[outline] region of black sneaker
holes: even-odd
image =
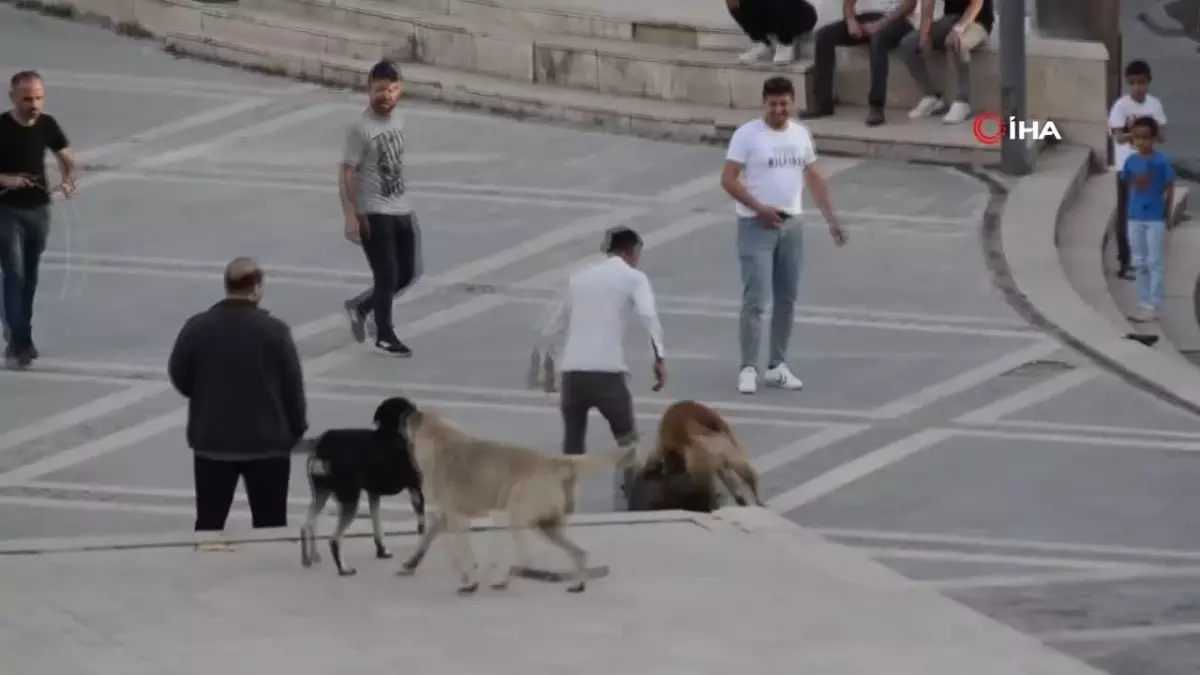
[[[355,340],[360,343],[364,342],[366,338],[366,334],[365,325],[367,316],[367,312],[362,311],[356,304],[354,299],[344,302],[344,310],[347,316],[352,334]]]
[[[409,357],[413,354],[408,347],[398,339],[377,339],[374,344],[374,348],[381,353],[395,357]]]

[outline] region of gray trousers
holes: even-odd
[[[638,441],[632,397],[627,384],[627,374],[622,372],[567,371],[562,373],[560,404],[564,428],[563,452],[571,456],[585,453],[588,416],[592,408],[596,408],[605,419],[618,445],[627,447]],[[634,469],[630,468],[617,475],[614,490],[614,504],[620,511],[628,508],[628,486]]]
[[[896,51],[897,56],[902,59],[924,95],[929,96],[943,96],[942,88],[933,81],[928,69],[928,55],[920,51],[920,31],[913,31],[902,40]],[[947,54],[947,60],[953,64],[956,78],[956,101],[969,102],[970,86],[970,64],[968,59],[959,54]],[[944,15],[933,22],[930,29],[931,47],[936,52],[946,54],[945,41],[961,17],[957,15]],[[972,31],[984,31],[978,24],[973,24]],[[972,35],[971,38],[974,42],[978,35]],[[985,40],[986,32],[982,32]]]
[[[762,337],[762,319],[768,299],[772,300],[768,369],[786,362],[794,320],[794,305],[797,297],[803,257],[803,226],[798,218],[793,218],[776,228],[765,227],[757,218],[738,218],[737,245],[743,289],[739,328],[741,367],[757,367]]]

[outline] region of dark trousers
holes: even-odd
[[[362,234],[362,246],[373,274],[373,287],[358,296],[352,301],[362,315],[373,311],[377,340],[396,340],[392,319],[392,300],[419,279],[422,269],[421,244],[419,226],[414,215],[366,214],[367,228]]]
[[[2,277],[2,309],[0,313],[9,350],[15,351],[32,347],[32,317],[40,260],[46,246],[50,222],[50,211],[48,206],[19,209],[0,205],[0,273]]]
[[[881,31],[865,38],[850,36],[844,20],[828,24],[817,31],[814,41],[813,88],[813,101],[810,107],[814,110],[829,111],[834,108],[834,76],[836,65],[836,50],[837,46],[868,44],[870,59],[870,88],[868,96],[868,104],[874,108],[883,108],[886,102],[887,84],[890,63],[889,54],[913,28],[907,20],[898,18]],[[855,15],[860,25],[884,18],[881,13],[869,12]]]
[[[1119,266],[1123,270],[1130,267],[1131,261],[1131,254],[1127,226],[1128,195],[1129,191],[1128,185],[1118,174],[1116,179],[1117,185],[1117,207],[1114,236],[1117,247],[1117,254]]]
[[[589,411],[593,408],[597,409],[606,420],[614,437],[619,445],[628,445],[637,439],[632,397],[627,384],[627,374],[618,372],[567,371],[562,373],[560,406],[564,427],[563,453],[573,455],[584,454]]]
[[[818,18],[816,11],[810,3],[805,0],[740,0],[737,8],[728,8],[732,17],[751,40],[757,43],[768,43],[768,36],[775,36],[781,44],[792,44],[795,38],[811,32],[815,26]]]
[[[252,516],[253,528],[287,527],[287,504],[290,475],[290,456],[243,460],[219,460],[208,457],[194,456],[194,476],[196,511],[195,531],[220,531],[224,529],[236,489],[239,477],[243,478]]]

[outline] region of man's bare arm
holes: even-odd
[[[723,167],[720,182],[721,187],[733,198],[755,212],[760,213],[767,210],[766,206],[751,195],[740,179],[740,175],[745,165],[730,160],[726,160]]]
[[[64,148],[54,154],[58,164],[62,180],[64,195],[69,196],[74,192],[76,177],[76,162],[71,148]]]
[[[353,165],[342,163],[339,167],[339,194],[343,212],[346,217],[356,217],[359,212],[357,202],[357,171]]]
[[[826,222],[835,241],[839,246],[845,243],[846,237],[839,223],[831,202],[827,182],[814,163],[806,166],[803,174],[806,185]]]

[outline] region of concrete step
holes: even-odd
[[[721,106],[705,106],[608,95],[548,85],[512,81],[419,64],[405,64],[404,69],[406,95],[518,117],[567,122],[649,137],[716,143],[726,143],[736,127],[754,117],[755,113]],[[973,136],[970,125],[947,126],[930,119],[914,122],[899,114],[896,121],[879,127],[867,127],[862,122],[865,110],[847,107],[834,117],[812,121],[809,125],[822,153],[876,157],[951,164],[994,165],[999,159],[998,146],[982,146]],[[200,32],[169,32],[163,36],[168,50],[193,57],[339,86],[363,87],[373,60],[323,53],[319,51],[273,46],[231,38],[218,38]]]
[[[390,54],[399,61],[425,64],[459,71],[624,96],[742,108],[758,108],[763,80],[773,73],[789,74],[797,84],[799,105],[804,105],[806,61],[782,68],[739,65],[732,53],[612,39],[534,31],[512,26],[485,24],[476,19],[434,14],[393,3],[370,0],[249,0],[249,8],[207,5],[186,0],[141,0],[194,8],[204,15],[199,32],[221,39],[226,38],[342,56],[376,52],[379,42],[395,41]],[[377,36],[362,40],[363,32]]]
[[[641,43],[677,46],[702,49],[741,50],[749,46],[749,41],[736,25],[721,2],[652,2],[648,0],[606,0],[601,8],[594,0],[440,0],[393,0],[388,4],[396,4],[435,13],[464,18],[488,25],[514,26],[546,32],[624,40]]]

